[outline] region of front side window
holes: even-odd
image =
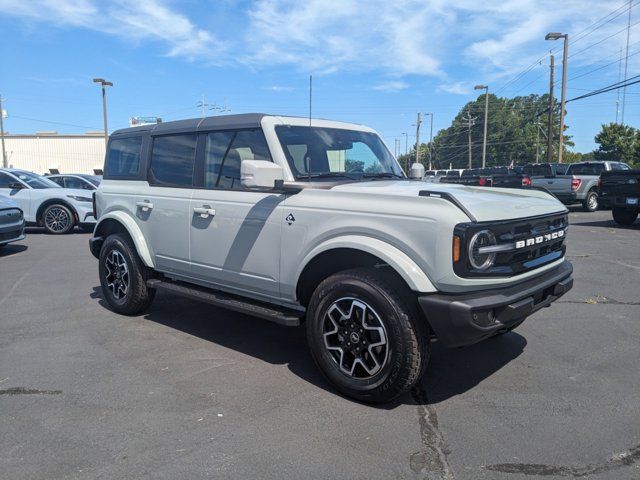
[[[381,176],[395,176],[404,178],[402,171],[397,163],[378,136],[373,133],[360,131],[329,128],[294,126],[277,126],[276,132],[294,176],[298,179],[330,177],[343,177],[356,180],[368,177]]]
[[[77,189],[83,189],[92,190],[91,186],[81,179],[73,177],[65,177],[64,180],[64,185],[66,188]]]
[[[204,169],[205,167],[204,182],[205,188],[241,188],[240,173],[242,160],[261,160],[272,161],[263,132],[259,129],[247,130],[212,132],[207,134],[206,139]]]
[[[105,164],[105,176],[123,177],[134,176],[139,173],[142,139],[141,135],[136,137],[122,138],[112,139],[109,145],[109,150]]]
[[[18,183],[15,179],[8,175],[4,173],[0,172],[0,188],[10,188],[10,185],[14,183]]]
[[[194,134],[181,134],[179,135],[167,135],[154,138],[153,143],[150,168],[149,173],[149,182],[158,185],[182,187],[191,187],[193,184],[193,170],[195,158],[197,136]]]

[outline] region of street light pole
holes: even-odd
[[[486,149],[487,143],[488,121],[488,103],[489,99],[488,94],[488,85],[476,85],[473,90],[485,90],[485,101],[484,124],[483,144],[482,161],[482,168],[485,168],[486,164]]]
[[[432,150],[433,130],[433,113],[425,113],[425,116],[430,116],[430,129],[429,150],[429,170],[432,170]]]
[[[416,156],[415,163],[420,163],[419,153],[420,147],[420,129],[422,121],[421,117],[421,113],[417,113],[416,135]],[[407,167],[409,167],[408,160],[407,162]]]
[[[554,57],[553,53],[550,53],[550,78],[549,101],[548,123],[547,132],[547,150],[546,155],[547,159],[547,163],[552,163],[552,158],[553,154],[552,150],[553,146],[553,133],[554,111],[554,77],[555,73]]]
[[[8,168],[5,146],[5,140],[3,119],[2,97],[0,94],[0,134],[2,153],[2,162],[3,168]]]
[[[405,136],[405,155],[409,154],[408,153],[408,133],[403,133],[401,134]]]
[[[108,142],[108,136],[107,117],[106,94],[106,86],[113,86],[113,83],[106,80],[102,78],[94,78],[92,82],[101,84],[102,95],[103,111],[103,118],[104,130],[105,144],[105,148]]]
[[[545,40],[557,40],[564,37],[563,54],[562,83],[561,102],[560,121],[559,144],[559,149],[558,162],[563,163],[563,142],[564,132],[565,110],[566,89],[567,75],[568,51],[568,34],[564,34],[552,32],[545,35]]]

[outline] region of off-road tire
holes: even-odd
[[[126,315],[134,315],[145,311],[151,304],[155,296],[155,289],[148,288],[146,282],[151,277],[151,271],[142,263],[132,242],[127,236],[120,234],[113,234],[106,238],[101,248],[99,258],[99,274],[103,298],[115,312]],[[113,269],[113,266],[108,267],[108,259],[113,260],[113,252],[117,252],[114,256],[120,255],[126,264],[128,275],[128,279],[126,293],[122,294],[121,298],[117,298],[109,284],[109,268]]]
[[[626,225],[624,226],[632,225],[638,217],[638,212],[627,209],[615,207],[612,210],[613,218],[615,222],[621,225]]]
[[[598,210],[599,206],[598,197],[598,193],[594,190],[590,190],[582,203],[583,210],[587,212],[593,212]]]
[[[322,281],[312,295],[307,311],[307,338],[313,359],[323,374],[338,391],[347,396],[364,402],[375,403],[386,403],[392,401],[415,385],[423,374],[429,359],[430,349],[428,324],[419,312],[416,298],[398,276],[384,268],[358,268],[337,273]],[[388,351],[385,363],[375,375],[367,379],[355,378],[342,371],[325,345],[324,330],[325,316],[329,308],[338,300],[348,297],[360,300],[371,306],[380,318],[386,330]]]
[[[63,204],[53,204],[46,207],[42,213],[41,220],[43,227],[48,234],[59,235],[70,233],[73,229],[75,225],[75,216],[70,208]],[[64,225],[55,221],[55,218],[59,218],[60,222],[65,221]]]

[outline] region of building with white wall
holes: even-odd
[[[62,173],[80,173],[93,174],[95,169],[103,169],[105,150],[105,141],[103,132],[89,132],[85,134],[58,134],[54,132],[38,132],[34,134],[5,134],[5,148],[8,166],[28,170],[40,174],[49,173],[49,169],[56,168]]]

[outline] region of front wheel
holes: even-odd
[[[615,222],[621,225],[630,225],[634,223],[638,216],[638,212],[622,208],[616,208],[614,207],[612,211],[613,218]]]
[[[597,192],[592,190],[593,191],[589,191],[585,199],[582,204],[585,211],[589,212],[593,212],[598,210],[599,205],[598,196]]]
[[[408,390],[418,381],[426,367],[429,356],[429,337],[426,321],[417,314],[417,303],[401,280],[386,272],[373,268],[361,268],[338,273],[329,277],[320,284],[312,295],[307,314],[307,338],[313,358],[324,375],[341,393],[358,400],[375,403],[389,402]]]
[[[65,234],[70,232],[74,228],[75,222],[75,218],[73,213],[67,206],[60,204],[54,204],[47,207],[42,214],[42,223],[47,233],[52,234]]]
[[[99,257],[99,273],[103,296],[112,309],[118,313],[132,315],[139,313],[147,309],[152,302],[156,291],[148,288],[146,282],[149,277],[149,271],[142,263],[130,239],[120,234],[115,234],[107,237],[102,246]]]

